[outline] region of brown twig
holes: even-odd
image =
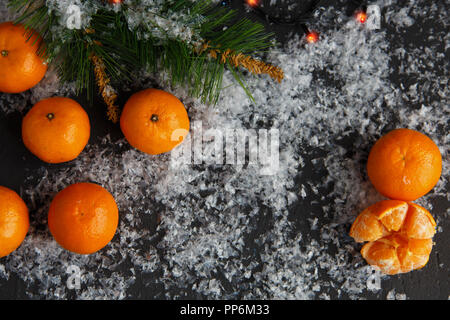
[[[102,59],[93,53],[89,56],[94,66],[94,72],[96,80],[97,85],[105,103],[107,105],[108,111],[107,110],[108,119],[115,123],[119,122],[119,108],[115,104],[117,99],[117,95],[114,89],[110,85],[110,79],[105,71],[105,65]],[[84,30],[86,34],[95,34],[95,29],[87,28]],[[100,46],[102,45],[99,41],[95,40],[93,41],[96,45]]]
[[[211,48],[209,44],[205,43],[197,52],[200,54],[207,52],[210,57],[214,59],[220,59],[221,63],[229,63],[235,67],[242,67],[248,70],[254,74],[267,74],[275,80],[280,83],[284,78],[284,74],[283,70],[279,67],[266,63],[263,61],[255,59],[250,56],[245,55],[241,53],[236,53],[229,49],[225,50],[223,52],[217,49]]]
[[[117,123],[119,120],[119,108],[115,104],[117,99],[117,95],[113,88],[110,85],[110,79],[107,75],[105,71],[105,66],[103,60],[99,57],[94,54],[91,54],[90,58],[94,66],[94,72],[96,80],[97,86],[99,87],[99,91],[102,96],[104,101],[106,104],[108,109],[107,113],[108,117],[113,123]]]

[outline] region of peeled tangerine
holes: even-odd
[[[382,272],[390,275],[407,272],[422,268],[428,261],[433,245],[432,239],[436,231],[436,223],[432,216],[425,208],[413,203],[397,200],[383,200],[365,209],[356,219],[350,229],[350,236],[354,238],[356,242],[368,242],[362,247],[361,252],[364,259],[371,265],[379,267]]]

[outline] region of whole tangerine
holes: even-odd
[[[42,100],[35,104],[23,119],[22,126],[22,136],[25,146],[35,155],[42,160],[49,163],[60,163],[70,161],[76,158],[82,151],[88,143],[90,135],[90,124],[88,115],[82,107],[75,101],[69,98],[61,97],[53,97]]]
[[[0,258],[8,255],[19,247],[25,238],[29,228],[29,214],[27,206],[16,192],[6,187],[0,186]]]
[[[182,102],[172,94],[161,90],[153,89],[146,89],[132,95],[126,103],[122,112],[120,122],[120,127],[128,142],[137,149],[146,153],[154,155],[164,153],[171,150],[183,141],[189,131],[189,120],[187,112]]]
[[[438,147],[429,137],[417,131],[409,129],[396,129],[388,133],[379,139],[372,148],[369,154],[367,165],[367,171],[370,180],[379,193],[387,197],[393,199],[408,201],[413,201],[429,192],[437,183],[440,177],[442,168],[442,158]]]
[[[91,254],[103,248],[111,241],[114,236],[118,226],[118,208],[112,195],[105,189],[99,185],[91,183],[79,183],[68,186],[56,195],[51,203],[48,215],[48,223],[49,229],[55,240],[64,248],[72,252],[80,254]]]
[[[34,30],[26,30],[24,26],[20,24],[14,24],[11,22],[5,22],[0,24],[0,92],[11,93],[19,93],[27,90],[39,83],[44,76],[47,70],[47,65],[43,59],[36,53],[43,40]],[[27,32],[34,32],[32,37],[28,40]]]

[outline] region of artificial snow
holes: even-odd
[[[21,192],[31,211],[31,229],[23,244],[0,263],[0,278],[8,279],[13,273],[31,289],[26,293],[32,298],[60,299],[75,295],[78,299],[124,299],[138,280],[146,287],[162,286],[166,295],[154,297],[175,299],[185,297],[233,299],[299,299],[362,298],[368,290],[367,281],[371,273],[358,252],[359,246],[347,235],[349,226],[360,211],[382,198],[371,185],[365,174],[365,163],[370,146],[384,133],[391,129],[388,125],[393,118],[396,126],[420,130],[432,138],[446,155],[448,151],[449,134],[437,135],[438,127],[448,128],[448,79],[428,67],[444,63],[443,48],[431,39],[429,47],[420,48],[411,43],[391,45],[388,30],[369,30],[333,8],[323,10],[314,27],[321,29],[320,42],[309,44],[296,37],[283,48],[271,51],[267,59],[283,68],[287,76],[280,86],[267,77],[249,77],[246,82],[256,101],[252,103],[230,74],[225,74],[223,91],[217,107],[206,106],[189,97],[185,89],[164,87],[185,102],[192,123],[198,121],[202,127],[192,127],[189,135],[194,136],[201,129],[279,129],[280,155],[279,167],[275,175],[261,175],[259,166],[214,165],[213,155],[208,153],[202,164],[171,165],[171,154],[149,156],[131,148],[124,139],[114,140],[109,135],[89,145],[76,160],[61,168],[42,167],[25,181]],[[49,204],[56,193],[70,184],[83,181],[97,182],[114,194],[120,210],[120,225],[115,237],[106,248],[95,254],[87,256],[73,254],[59,247],[48,232],[46,217]],[[30,91],[17,95],[0,95],[0,110],[5,113],[16,112],[24,113],[38,100],[48,96],[73,94],[73,85],[59,85],[53,72],[49,72],[44,81]],[[401,10],[390,1],[377,1],[385,13],[385,22],[394,21],[398,33],[415,26],[416,18],[425,15],[419,8],[422,1],[411,2]],[[443,176],[432,192],[417,202],[430,209],[434,197],[447,198],[448,160],[444,157]],[[66,283],[70,266],[80,267],[81,289],[68,289]],[[434,3],[426,14],[434,23],[442,22],[438,5]],[[406,299],[406,295],[392,291],[377,294],[386,299]],[[138,81],[144,86],[161,79],[142,76]],[[353,141],[351,151],[340,144],[350,135]],[[430,32],[422,37],[444,38],[448,47],[448,35],[437,35]],[[155,231],[145,224],[149,220],[161,221]],[[310,232],[302,231],[295,223],[305,220]],[[324,175],[320,177],[307,175],[307,168]],[[392,78],[399,75],[405,82],[398,86]],[[214,141],[204,141],[205,150],[214,147]],[[0,4],[0,17],[5,17],[4,7]],[[177,147],[189,149],[186,143]]]

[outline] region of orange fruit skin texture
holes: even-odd
[[[189,120],[187,112],[184,106],[180,100],[171,94],[161,90],[153,89],[147,89],[133,94],[125,104],[120,121],[120,127],[128,142],[135,148],[146,153],[154,155],[164,153],[171,150],[183,141],[189,131]],[[153,115],[157,116],[158,121],[152,121]]]
[[[19,247],[25,238],[29,228],[29,213],[26,205],[16,192],[0,185],[0,258],[8,255]]]
[[[76,158],[82,151],[88,143],[90,135],[90,124],[88,115],[82,107],[75,101],[71,99],[62,97],[53,97],[39,101],[34,105],[24,118],[22,124],[22,138],[25,145],[32,153],[42,160],[49,163],[60,163],[70,161]],[[52,115],[52,119],[49,119],[49,115]]]
[[[9,93],[19,93],[27,90],[31,88],[41,81],[47,71],[47,67],[42,58],[37,55],[38,46],[42,42],[42,38],[36,34],[27,41],[26,30],[21,24],[15,25],[11,22],[0,23],[0,92]]]
[[[369,241],[361,248],[361,253],[364,259],[371,265],[379,267],[382,272],[391,275],[401,273],[405,273],[413,270],[422,268],[428,261],[433,245],[432,239],[436,231],[436,223],[431,214],[424,208],[416,204],[398,200],[383,200],[367,208],[361,212],[352,225],[350,231],[350,236],[354,238],[356,242],[364,242]]]
[[[379,193],[391,199],[410,201],[415,200],[429,192],[437,183],[440,177],[442,169],[442,158],[439,149],[433,141],[425,135],[419,132],[408,129],[397,129],[388,133],[379,139],[372,148],[368,157],[367,168],[368,175],[370,180]]]
[[[71,185],[58,193],[54,198],[50,206],[48,214],[48,223],[49,229],[55,240],[64,248],[72,252],[80,254],[91,254],[105,247],[113,238],[118,226],[118,208],[112,195],[105,189],[97,184],[89,183],[80,183]]]

